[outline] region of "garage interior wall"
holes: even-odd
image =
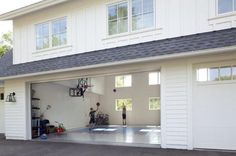
[[[115,101],[116,99],[120,99],[131,98],[133,104],[132,111],[127,111],[127,124],[134,125],[148,125],[146,124],[155,125],[160,125],[160,110],[149,110],[149,97],[160,97],[160,85],[149,85],[149,72],[143,72],[139,73],[132,73],[132,87],[118,88],[116,88],[116,92],[113,92],[113,89],[115,89],[115,76],[107,76],[105,79],[105,96],[102,96],[101,101],[102,99],[102,105],[104,105],[104,111],[110,115],[110,120],[111,124],[121,124],[122,122],[121,113],[120,111],[116,111],[115,107]]]
[[[89,117],[88,115],[89,109],[92,105],[95,101],[99,101],[99,95],[89,92],[86,93],[86,97],[84,99],[80,97],[73,97],[73,98],[69,96],[69,87],[54,83],[43,83],[39,84],[33,84],[32,87],[36,92],[34,97],[38,98],[41,100],[39,101],[40,107],[40,112],[44,114],[44,118],[49,120],[51,124],[56,125],[55,121],[59,122],[64,124],[67,129],[72,129],[86,126],[87,125],[89,121]],[[46,109],[49,104],[52,107],[48,110]]]
[[[124,88],[117,88],[117,92],[114,93],[113,90],[115,87],[115,76],[109,76],[103,77],[91,78],[91,82],[92,86],[85,94],[85,98],[79,97],[69,97],[69,87],[76,87],[77,80],[72,80],[57,82],[45,83],[33,84],[32,89],[36,91],[34,97],[39,98],[40,108],[41,113],[44,113],[44,118],[50,120],[50,124],[55,124],[55,121],[62,122],[67,129],[71,129],[83,127],[87,125],[89,121],[89,111],[90,107],[96,108],[96,103],[99,102],[102,104],[98,111],[109,115],[110,124],[122,124],[121,115],[121,111],[116,111],[115,106],[115,99],[126,98],[132,98],[133,106],[133,110],[127,112],[127,124],[132,125],[160,125],[160,110],[156,111],[149,111],[149,97],[160,97],[160,85],[149,86],[148,81],[148,72],[142,73],[136,73],[132,74],[132,87]],[[48,111],[46,109],[49,104],[51,107]],[[144,114],[146,115],[139,115]]]
[[[5,133],[5,128],[4,124],[5,126],[4,121],[4,111],[5,113],[4,109],[5,111],[4,107],[5,109],[4,105],[5,103],[3,102],[5,101],[0,99],[0,133]],[[2,87],[0,87],[0,94],[4,93],[4,88]]]

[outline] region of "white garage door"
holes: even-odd
[[[221,149],[225,149],[236,150],[236,83],[232,82],[223,83],[217,82],[214,84],[201,84],[201,85],[194,83],[193,98],[193,126],[194,144],[194,148],[200,148]]]

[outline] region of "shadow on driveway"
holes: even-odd
[[[0,140],[0,156],[236,156],[236,153],[225,152],[205,151],[195,151],[173,150],[160,149],[148,148],[125,147],[118,146],[114,146],[92,145],[83,144],[65,143],[58,143],[46,142],[16,141],[12,141]]]

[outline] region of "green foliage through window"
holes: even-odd
[[[149,98],[149,110],[160,110],[160,98],[156,97],[153,97]]]
[[[122,111],[124,105],[125,107],[126,105],[126,110],[128,111],[132,111],[132,99],[116,99],[116,111]]]

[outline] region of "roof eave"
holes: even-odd
[[[37,3],[32,4],[25,7],[20,8],[6,13],[0,15],[0,21],[9,20],[13,20],[13,19],[30,13],[33,12],[46,8],[52,6],[68,1],[68,0],[45,0],[41,1]]]
[[[235,50],[236,50],[236,46],[231,46],[227,47],[218,48],[202,50],[195,51],[191,51],[183,53],[171,54],[158,56],[152,57],[142,58],[138,59],[121,61],[108,63],[100,64],[85,66],[70,68],[56,70],[41,72],[26,74],[11,76],[4,77],[0,77],[0,80],[6,80],[19,78],[35,76],[39,76],[49,74],[55,74],[65,72],[69,72],[79,70],[89,69],[96,68],[112,66],[125,64],[138,63],[150,61],[154,61],[171,59],[180,58],[197,56],[211,54],[217,54],[225,52],[231,52]]]

